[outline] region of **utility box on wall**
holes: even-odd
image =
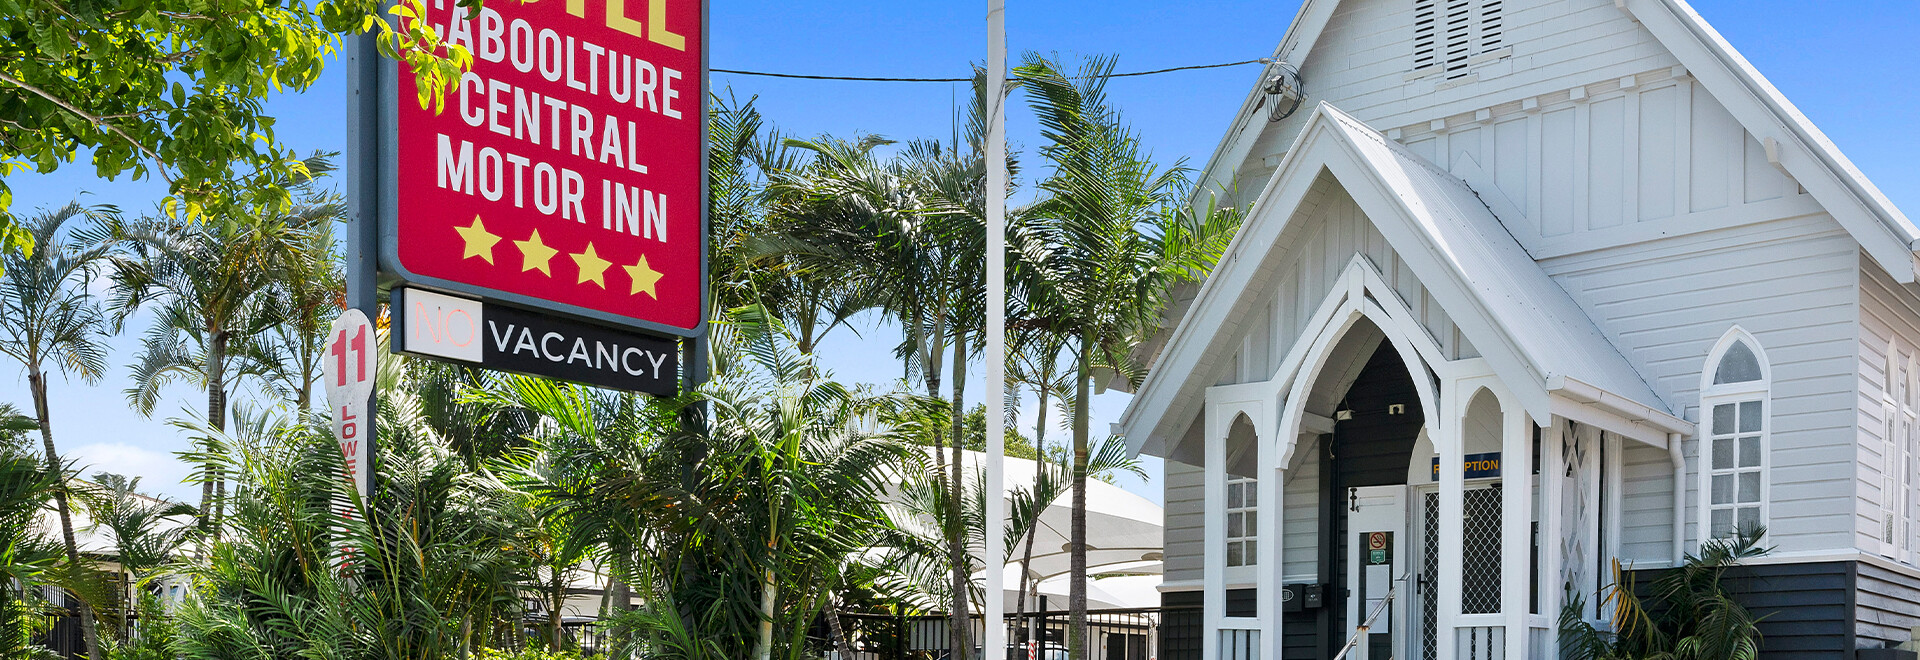
[[[1324,585],[1315,583],[1295,583],[1284,585],[1283,606],[1283,612],[1299,612],[1304,610],[1317,609],[1323,606],[1325,589]]]

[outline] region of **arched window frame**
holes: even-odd
[[[1880,500],[1882,515],[1873,534],[1881,543],[1881,555],[1909,563],[1920,563],[1920,491],[1920,476],[1914,473],[1920,469],[1920,381],[1920,353],[1896,340],[1890,340],[1885,355],[1883,389],[1881,461],[1882,493]]]
[[[1698,538],[1701,544],[1713,538],[1728,538],[1730,534],[1715,535],[1713,525],[1713,513],[1718,510],[1728,510],[1738,526],[1738,510],[1754,504],[1738,502],[1738,474],[1757,471],[1759,484],[1757,520],[1759,525],[1769,526],[1771,518],[1771,419],[1773,415],[1771,396],[1771,364],[1763,346],[1748,332],[1736,325],[1727,331],[1708,354],[1702,368],[1700,396],[1699,437],[1697,454]],[[1759,380],[1719,384],[1714,384],[1715,374],[1729,350],[1737,344],[1744,344],[1757,361],[1760,373]],[[1739,466],[1739,438],[1757,435],[1759,456],[1757,466]],[[1740,430],[1739,425],[1738,405],[1759,405],[1758,430]],[[1713,480],[1716,475],[1727,476],[1732,480],[1733,502],[1714,503]],[[1734,465],[1724,466],[1716,463],[1713,451],[1715,440],[1725,439],[1732,443],[1731,457]],[[1716,406],[1734,405],[1734,429],[1721,429],[1715,414]]]

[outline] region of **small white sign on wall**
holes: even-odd
[[[453,297],[417,289],[408,289],[404,298],[403,351],[475,363],[483,362],[483,305],[479,301]]]

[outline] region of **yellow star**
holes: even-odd
[[[605,289],[605,282],[604,271],[612,264],[597,255],[594,247],[590,242],[584,252],[570,255],[580,270],[579,278],[577,283],[585,283],[590,281]]]
[[[523,255],[523,272],[536,269],[551,277],[550,259],[557,254],[558,250],[547,246],[542,240],[536,228],[529,239],[522,241],[513,241]]]
[[[494,235],[487,231],[480,217],[476,215],[472,225],[467,227],[454,227],[464,241],[464,253],[462,258],[480,257],[490,264],[494,263],[492,251],[493,246],[502,240],[500,236]]]
[[[641,255],[637,264],[623,267],[632,280],[632,288],[629,295],[636,295],[644,291],[649,296],[657,300],[656,283],[664,276],[660,272],[653,270],[648,263],[647,256]]]

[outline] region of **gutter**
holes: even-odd
[[[1668,451],[1673,470],[1672,565],[1677,567],[1683,564],[1685,555],[1685,506],[1686,492],[1685,488],[1686,464],[1681,448],[1682,435],[1678,433],[1668,433]]]
[[[1549,395],[1557,395],[1582,404],[1590,405],[1633,422],[1647,424],[1670,436],[1694,433],[1695,425],[1668,412],[1611,392],[1580,380],[1562,375],[1554,375],[1547,379],[1546,388]]]

